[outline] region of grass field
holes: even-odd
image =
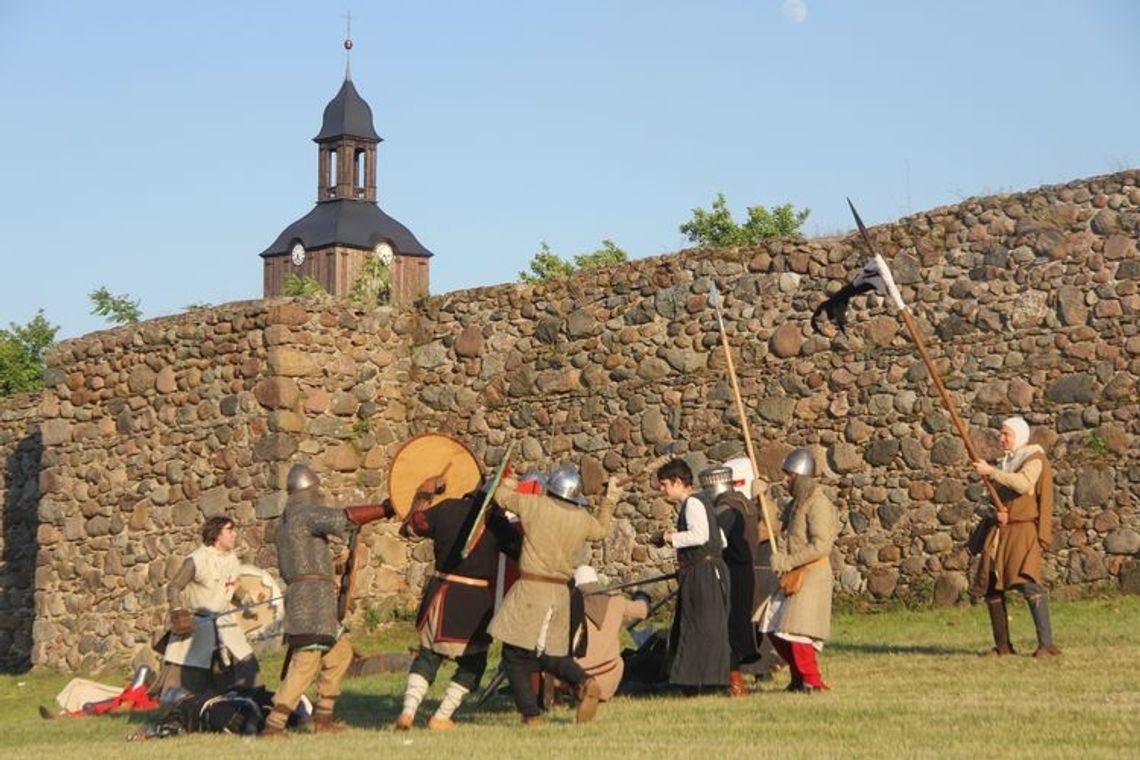
[[[71,675],[47,673],[0,677],[0,757],[89,758],[362,757],[366,756],[447,758],[660,757],[1140,757],[1140,597],[1115,597],[1053,604],[1054,626],[1065,656],[1040,662],[1026,655],[983,659],[976,654],[989,645],[988,623],[982,607],[835,615],[832,638],[820,659],[831,692],[812,695],[785,694],[786,674],[760,686],[745,700],[722,697],[619,699],[603,705],[594,723],[575,727],[571,710],[558,707],[542,729],[522,729],[507,697],[498,698],[483,711],[458,713],[463,725],[457,731],[396,733],[387,728],[399,710],[404,677],[386,676],[349,680],[337,712],[354,729],[335,736],[296,735],[279,741],[205,735],[127,744],[123,738],[151,715],[129,715],[49,721],[38,718],[37,705],[54,705],[54,696]],[[1011,607],[1015,645],[1024,654],[1033,650],[1033,629],[1023,602],[1016,596]],[[415,639],[405,625],[360,642],[366,650],[401,648]],[[418,718],[426,722],[450,672],[446,667]],[[273,675],[280,663],[270,659],[262,670]]]

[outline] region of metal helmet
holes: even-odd
[[[733,473],[733,488],[739,493],[747,497],[751,497],[751,483],[754,478],[751,460],[746,457],[736,457],[725,462],[724,466],[730,468]]]
[[[797,475],[814,476],[816,469],[814,456],[810,450],[806,448],[796,448],[787,455],[782,463],[781,468],[784,472],[792,473]]]
[[[551,470],[547,477],[546,490],[549,495],[583,507],[587,502],[582,495],[582,479],[577,469],[569,465],[562,465]]]
[[[714,466],[700,471],[698,478],[701,487],[710,499],[714,500],[722,494],[733,490],[733,472],[731,468],[723,466]]]
[[[312,468],[305,464],[298,463],[292,466],[287,476],[287,485],[286,489],[288,494],[292,494],[304,490],[318,486],[320,481],[318,475]]]

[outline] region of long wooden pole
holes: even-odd
[[[980,459],[964,425],[957,412],[954,402],[936,369],[926,349],[925,343],[909,309],[903,300],[894,282],[893,277],[885,261],[875,250],[866,227],[850,199],[848,203],[868,252],[877,260],[881,275],[891,295],[916,346],[933,384],[970,456],[973,461]],[[994,504],[999,511],[1006,511],[1006,507],[991,480],[983,476],[983,481]]]
[[[954,402],[936,369],[927,351],[923,338],[909,309],[903,308],[900,313],[922,359],[932,382],[950,416],[955,429],[962,439],[972,462],[980,459],[966,428],[957,412]],[[1005,512],[1006,508],[993,483],[989,478],[983,477],[983,481],[994,504],[1001,511]]]
[[[714,308],[725,354],[728,373],[733,391],[737,413],[744,437],[747,453],[752,469],[754,480],[760,476],[754,447],[751,436],[729,342],[720,309],[717,289],[714,282],[710,292],[710,301]],[[758,501],[765,528],[768,534],[772,555],[778,557],[779,551],[773,526],[773,522],[765,499],[761,497]]]

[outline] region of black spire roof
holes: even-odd
[[[337,244],[371,251],[380,241],[389,240],[399,254],[426,257],[433,256],[404,225],[384,213],[374,202],[341,199],[335,201],[318,203],[309,213],[289,225],[260,256],[265,257],[289,252],[294,240],[299,240],[307,251]]]
[[[352,83],[351,76],[346,74],[345,81],[337,94],[328,104],[324,110],[322,128],[313,141],[320,143],[344,137],[349,137],[378,142],[383,140],[374,130],[371,108],[359,94]]]

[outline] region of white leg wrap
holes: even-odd
[[[403,712],[414,716],[420,704],[424,698],[430,685],[428,681],[422,676],[413,672],[408,677],[403,704]]]
[[[443,698],[435,714],[436,717],[450,719],[465,697],[469,690],[465,687],[453,681],[448,685]]]

